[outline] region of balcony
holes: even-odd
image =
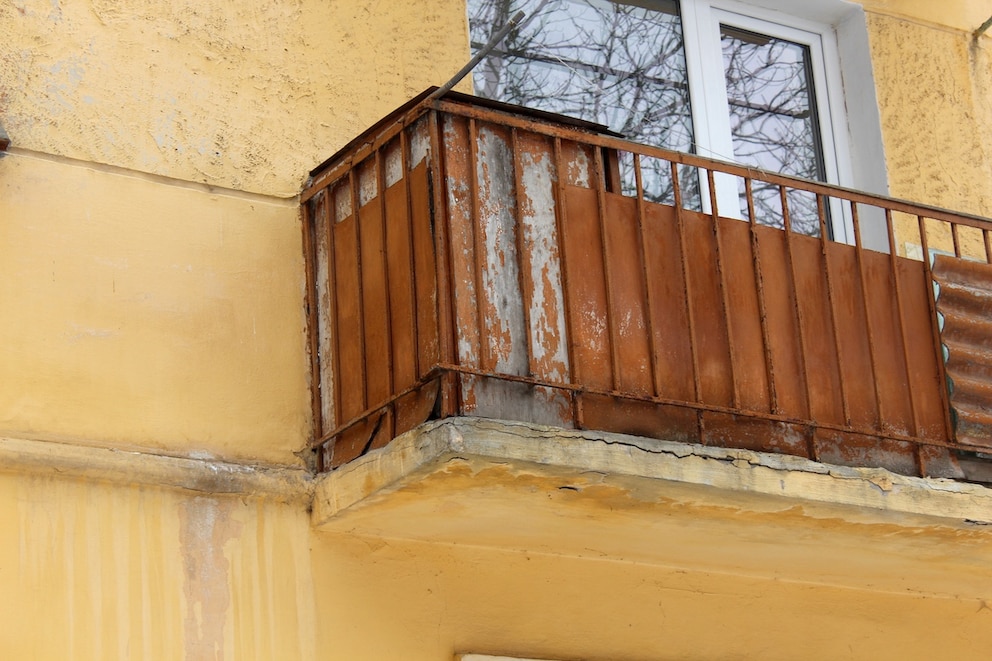
[[[315,441],[321,471],[341,467],[431,419],[472,416],[792,455],[827,464],[885,468],[904,475],[983,479],[985,453],[992,453],[992,249],[989,220],[628,142],[596,125],[455,94],[432,100],[426,92],[384,118],[311,173],[303,198]]]

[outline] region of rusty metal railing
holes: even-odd
[[[589,127],[454,94],[435,102],[415,100],[380,122],[314,173],[303,195],[315,439],[323,468],[336,468],[431,417],[479,415],[789,453],[835,463],[882,465],[904,473],[954,475],[953,450],[981,449],[955,438],[929,255],[936,251],[992,263],[991,223],[985,219],[627,142]]]

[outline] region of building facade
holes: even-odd
[[[457,72],[474,48],[465,3],[316,2],[15,2],[0,6],[0,124],[10,141],[0,156],[0,582],[0,650],[5,658],[362,659],[448,660],[460,653],[534,659],[829,658],[983,658],[992,638],[992,495],[953,471],[903,475],[855,458],[844,462],[634,435],[588,425],[555,426],[506,413],[493,420],[454,415],[421,423],[331,471],[319,471],[314,444],[333,427],[315,383],[314,287],[319,286],[304,233],[310,171],[394,109]],[[713,114],[695,99],[712,99],[712,77],[699,76],[709,21],[721,12],[821,31],[826,52],[834,167],[826,182],[982,217],[992,217],[992,31],[981,31],[991,12],[985,2],[894,0],[723,3],[681,2],[695,143],[726,155]],[[913,258],[913,221],[896,217],[897,254]],[[956,250],[983,260],[988,231]],[[954,253],[957,234],[928,247]],[[964,460],[983,463],[978,447]]]

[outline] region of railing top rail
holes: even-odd
[[[953,211],[940,207],[740,165],[718,159],[670,150],[627,140],[601,126],[567,117],[498,103],[462,94],[452,93],[432,101],[426,93],[408,102],[369,129],[312,172],[310,180],[302,192],[301,199],[305,202],[336,181],[351,167],[368,157],[424,114],[432,110],[526,130],[553,138],[559,138],[659,159],[678,164],[726,174],[907,214],[992,231],[992,219],[970,213]]]

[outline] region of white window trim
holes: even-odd
[[[698,149],[701,155],[729,161],[734,159],[719,26],[725,24],[807,46],[812,72],[815,109],[820,127],[821,146],[827,182],[847,186],[854,185],[845,121],[844,98],[839,56],[833,29],[829,25],[755,7],[730,0],[684,0],[682,4],[682,21],[685,44],[693,46],[686,53],[693,121]],[[715,176],[717,200],[722,215],[740,217],[737,182],[733,176]],[[849,216],[839,204],[835,204],[833,233],[837,240],[853,242],[853,227]],[[704,205],[708,207],[708,193],[704,190]]]
[[[888,194],[888,182],[864,11],[860,5],[840,0],[681,0],[681,9],[695,136],[702,155],[724,160],[733,160],[732,144],[727,143],[730,131],[719,38],[719,26],[721,22],[801,43],[809,43],[812,35],[819,46],[810,50],[814,72],[814,84],[823,140],[827,182],[882,195]],[[860,214],[862,241],[865,247],[888,252],[888,241],[883,214],[867,209]],[[738,210],[736,182],[730,177],[716,177],[717,202],[722,212]],[[853,230],[849,209],[835,202],[833,210],[835,239],[854,243]],[[703,202],[709,204],[704,190]]]

